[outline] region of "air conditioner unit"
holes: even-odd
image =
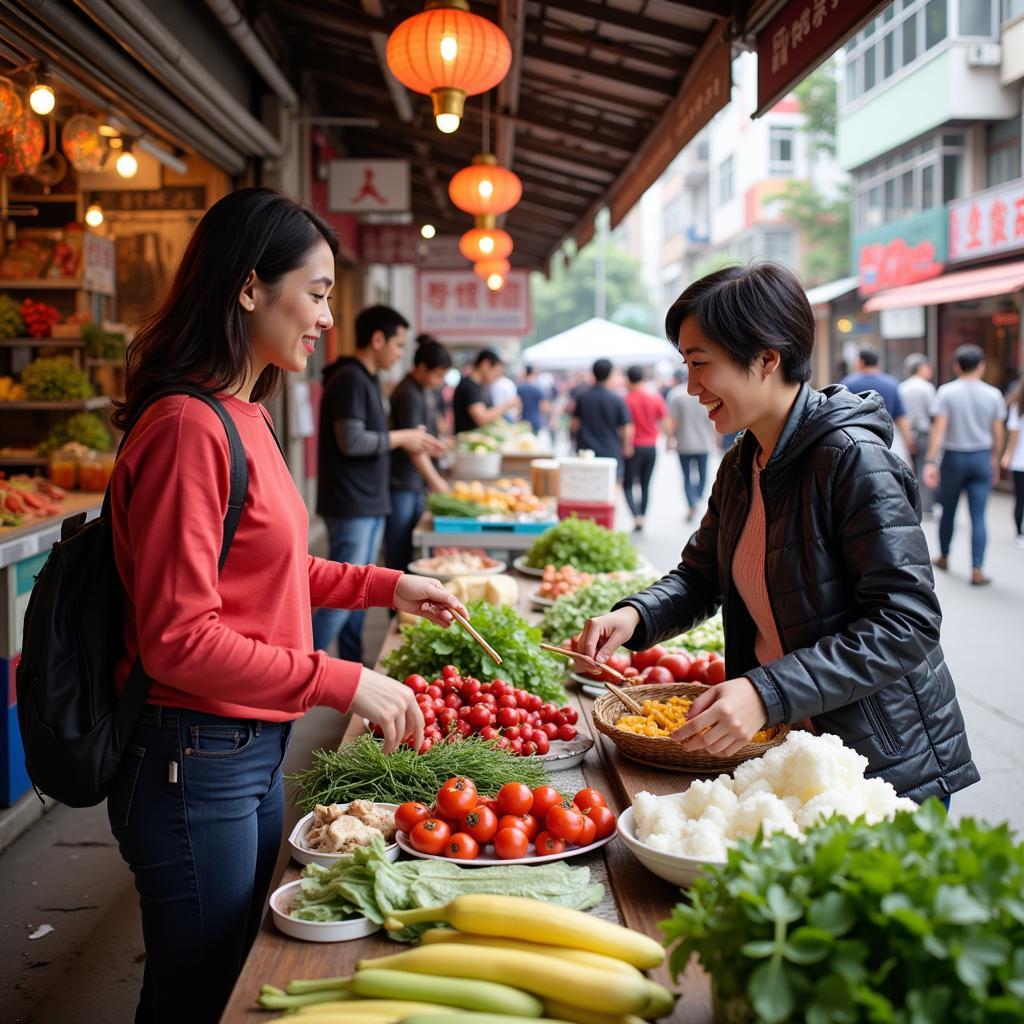
[[[996,67],[1000,65],[1002,60],[1001,45],[997,43],[975,43],[969,45],[967,49],[967,62],[970,67]]]

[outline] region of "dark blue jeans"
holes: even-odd
[[[708,456],[704,453],[689,453],[679,452],[678,455],[682,472],[685,498],[690,509],[694,509],[703,497],[705,491]]]
[[[284,803],[281,771],[290,733],[290,723],[270,723],[222,717],[195,711],[146,705],[132,736],[106,808],[122,856],[132,870],[139,895],[147,959],[135,1024],[161,1024],[185,1020],[199,1024],[216,1024],[259,927],[282,836]]]
[[[656,446],[637,446],[634,450],[634,455],[625,460],[624,471],[624,493],[629,510],[634,517],[646,515],[649,500],[650,484],[656,461]],[[638,486],[640,492],[638,497],[636,491]]]
[[[386,564],[388,568],[406,571],[413,555],[412,534],[414,528],[425,508],[426,496],[423,490],[391,490],[392,513],[388,516],[385,531],[385,542]]]
[[[363,565],[376,563],[384,531],[385,516],[354,516],[326,519],[329,535],[329,558],[337,562]],[[327,650],[337,636],[338,642],[338,656],[342,659],[361,663],[363,659],[362,632],[366,610],[358,609],[319,609],[313,616],[314,650]]]
[[[961,493],[966,489],[971,525],[972,568],[981,569],[984,559],[987,537],[985,517],[988,498],[992,488],[992,455],[989,449],[968,452],[946,451],[942,455],[939,490],[942,512],[939,528],[940,549],[943,556],[948,557],[953,537],[955,513]]]

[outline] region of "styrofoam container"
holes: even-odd
[[[559,459],[558,490],[558,497],[561,501],[600,504],[614,503],[618,462],[617,459],[582,455],[577,457]]]
[[[344,921],[334,922],[317,922],[305,921],[292,917],[289,913],[292,900],[302,886],[302,879],[281,885],[270,897],[270,907],[276,927],[289,936],[306,941],[321,942],[331,942],[346,941],[365,937],[379,930],[381,926],[364,917],[359,917]]]
[[[630,807],[618,817],[617,831],[626,845],[643,866],[659,877],[677,886],[686,887],[706,872],[708,866],[720,866],[723,862],[717,862],[661,852],[648,846],[638,839],[635,832],[633,818],[634,808]]]
[[[327,852],[310,849],[304,842],[311,827],[315,812],[311,812],[299,819],[288,838],[288,842],[292,858],[303,865],[314,864],[329,867],[348,854]],[[396,861],[401,852],[397,844],[393,841],[385,846],[385,852],[389,861]],[[399,805],[390,803],[379,803],[374,805],[395,812]],[[347,809],[348,804],[340,805]]]
[[[497,479],[501,474],[502,452],[479,453],[465,452],[457,452],[455,457],[454,474],[457,479]]]

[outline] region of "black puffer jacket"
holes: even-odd
[[[921,519],[917,483],[905,464],[889,450],[893,426],[877,394],[854,395],[839,385],[817,392],[804,384],[761,479],[767,526],[765,572],[774,616],[785,656],[760,667],[754,655],[755,626],[730,578],[733,555],[747,515],[756,438],[748,432],[725,456],[712,490],[707,514],[684,550],[678,568],[624,603],[637,608],[641,622],[628,647],[640,650],[695,626],[723,607],[728,679],[747,675],[763,699],[770,724],[811,719],[818,732],[831,732],[869,759],[868,775],[885,777],[900,794],[920,801],[931,795],[945,797],[978,781],[953,683],[939,644],[940,616]]]

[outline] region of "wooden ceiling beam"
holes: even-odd
[[[668,70],[678,74],[680,66],[685,66],[687,59],[684,55],[675,56],[664,52],[657,52],[601,37],[596,34],[574,31],[563,28],[554,28],[544,23],[538,23],[532,26],[535,33],[534,37],[538,42],[552,40],[563,42],[582,47],[587,50],[608,53],[619,58],[641,62]]]
[[[530,86],[540,86],[541,90],[533,88],[528,90],[530,95],[537,95],[543,88],[552,93],[568,93],[566,99],[570,101],[577,97],[587,97],[596,101],[600,107],[610,106],[621,107],[624,111],[634,113],[643,113],[653,120],[660,116],[664,108],[664,103],[633,99],[612,94],[605,90],[572,81],[563,81],[531,69],[525,71]]]
[[[671,78],[663,78],[607,62],[597,61],[567,51],[540,45],[526,47],[523,54],[526,59],[562,67],[571,68],[596,77],[619,83],[666,97],[675,95],[685,67],[680,67],[679,73]]]
[[[521,94],[522,58],[527,17],[526,0],[498,0],[498,24],[509,39],[512,49],[512,61],[509,73],[497,88],[497,106],[499,112],[514,117],[518,114]],[[516,122],[507,118],[498,122],[495,135],[495,153],[500,164],[508,168],[514,162]]]
[[[666,39],[698,49],[706,39],[705,32],[618,8],[609,6],[589,0],[545,0],[546,7],[593,20],[599,24],[613,25],[663,41]]]

